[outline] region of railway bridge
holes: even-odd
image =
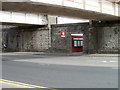
[[[50,51],[58,52],[56,51],[63,52],[72,52],[71,47],[72,49],[71,35],[74,34],[78,34],[83,33],[84,37],[83,51],[89,53],[97,53],[101,52],[108,53],[118,52],[119,47],[118,42],[119,28],[119,19],[120,21],[119,12],[119,1],[115,0],[20,0],[22,1],[14,0],[0,0],[1,3],[0,20],[2,27],[3,45],[7,46],[6,51]],[[56,25],[57,23],[58,16],[63,16],[71,18],[82,19],[90,20],[89,21],[89,23],[62,25]],[[61,38],[60,33],[65,31],[66,35],[67,36]]]

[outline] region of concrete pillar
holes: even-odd
[[[118,37],[118,52],[120,56],[120,26],[118,26],[118,30],[119,30],[118,35],[119,39]],[[119,10],[120,9],[120,5],[118,5],[118,12]],[[119,11],[118,13],[118,16],[120,16],[120,12]],[[120,21],[117,22],[120,23]],[[119,84],[120,86],[120,83]]]
[[[0,25],[0,54],[2,54],[2,27]],[[0,78],[2,78],[2,55],[0,55]],[[0,83],[0,89],[2,90],[2,83]],[[0,6],[1,6],[1,5],[0,4]]]
[[[0,21],[0,54],[2,51],[2,23]],[[0,2],[0,10],[2,10],[2,2]]]
[[[118,35],[118,53],[120,56],[120,26],[118,26],[118,32],[119,30]]]
[[[89,53],[96,53],[97,51],[97,43],[96,45],[97,39],[97,31],[95,27],[93,25],[93,21],[90,21],[89,23],[89,27],[87,32],[85,33],[88,33],[88,38],[87,39],[89,40],[86,40],[87,45],[86,43],[87,46],[87,50],[86,48],[88,54]]]
[[[51,31],[52,33],[51,29],[51,25],[56,24],[57,24],[57,19],[56,18],[58,17],[54,16],[48,15],[48,24],[49,34],[48,32],[49,36],[49,45],[47,46],[51,47]]]

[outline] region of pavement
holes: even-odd
[[[96,57],[116,57],[120,56],[119,54],[85,54],[81,52],[77,53],[53,53],[39,52],[4,52],[6,53],[1,53],[0,55],[39,55],[52,56],[83,56]]]
[[[24,52],[19,52],[17,53],[4,53],[2,54],[3,60],[9,60],[21,62],[30,62],[35,63],[48,64],[63,65],[84,66],[90,66],[109,67],[118,68],[118,55],[116,54],[86,54],[78,56],[59,56],[53,55],[55,56],[51,55],[41,55],[41,54],[39,55],[35,53],[31,52],[33,53],[29,52],[30,53]],[[13,58],[14,56],[14,60]],[[21,57],[22,56],[24,57]],[[40,59],[41,58],[43,59]]]
[[[26,86],[21,86],[18,84],[23,83],[22,85],[27,85],[31,86],[33,85],[39,87],[59,88],[113,88],[118,87],[118,56],[115,54],[107,54],[108,55],[103,54],[86,55],[74,56],[65,56],[47,55],[43,55],[32,53],[31,54],[29,53],[19,52],[21,53],[3,53],[2,56],[3,63],[2,61],[3,69],[2,67],[3,73],[3,77],[4,81],[17,82],[17,86],[16,83],[14,83],[10,84],[9,82],[5,82],[3,85],[3,88],[7,88],[5,87],[12,88],[23,88]]]

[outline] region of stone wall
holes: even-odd
[[[89,53],[118,53],[119,45],[119,40],[118,42],[120,32],[120,28],[119,30],[120,24],[118,23],[114,23],[111,22],[107,23],[100,23],[94,24],[91,26],[90,24],[88,31],[85,31],[86,34],[83,34],[88,36],[87,37],[89,38],[85,39],[88,41],[86,41],[87,43],[87,47],[83,49],[85,49],[85,51],[87,51]],[[85,37],[87,36],[83,36]]]
[[[70,52],[68,53],[72,52],[72,40],[71,42],[72,38],[71,40],[71,34],[77,34],[84,33],[84,30],[88,30],[88,24],[86,23],[82,24],[68,24],[64,25],[66,24],[56,25],[52,25],[51,40],[52,44],[50,45],[52,46],[51,49],[52,52],[60,52],[65,53]],[[60,34],[61,30],[62,31],[66,32],[66,36],[65,37],[61,37]],[[84,43],[85,45],[85,40]]]
[[[20,39],[19,34],[20,32],[14,29],[17,27],[7,26],[2,26],[2,45],[3,51],[18,51],[20,47],[19,42],[19,37]]]
[[[84,46],[83,50],[84,48],[84,53],[96,53],[97,49],[97,37],[96,39],[97,35],[97,32],[95,28],[93,27],[88,26],[88,29],[85,29],[84,32]]]
[[[30,51],[36,51],[34,52],[40,51],[44,52],[61,53],[71,53],[72,51],[72,47],[71,34],[78,34],[83,33],[84,35],[84,53],[118,53],[118,49],[120,48],[119,40],[120,42],[119,34],[120,36],[120,24],[102,23],[92,24],[92,25],[88,23],[81,23],[77,24],[66,24],[56,25],[52,25],[50,30],[47,29],[49,28],[37,26],[22,27],[10,26],[1,26],[3,27],[2,34],[2,46],[4,46],[4,43],[7,47],[8,48],[3,48],[3,51],[25,51],[23,52]],[[60,31],[62,31],[66,32],[66,36],[65,37],[61,37],[60,35]]]
[[[45,51],[49,49],[49,30],[45,30],[45,29],[42,30],[38,29],[38,31],[33,32],[33,45],[34,51]]]
[[[48,50],[49,46],[49,32],[48,34],[49,30],[47,28],[31,27],[26,28],[22,27],[23,28],[15,27],[11,28],[12,27],[6,26],[10,28],[5,28],[5,26],[2,31],[2,35],[3,39],[2,37],[3,44],[4,44],[8,47],[4,49],[6,50],[3,49],[3,51],[28,51],[26,52],[31,51],[44,51]]]
[[[66,24],[57,25],[53,25],[52,28],[52,51],[55,52],[67,52],[71,53],[71,34],[76,34],[83,33],[84,35],[84,53],[118,53],[119,45],[118,38],[120,37],[118,37],[120,33],[119,26],[120,28],[120,24],[116,23],[112,24],[114,23],[95,23],[97,24],[93,23],[92,25],[88,23],[84,23],[82,24],[72,24],[64,25]],[[59,32],[62,31],[66,32],[66,37],[60,37]]]
[[[119,43],[118,40],[120,31],[119,26],[120,28],[119,24],[118,26],[111,26],[99,27],[95,28],[97,29],[97,45],[98,53],[117,53],[118,51],[119,46],[118,48]]]

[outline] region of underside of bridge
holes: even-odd
[[[86,10],[82,9],[80,9],[69,7],[56,5],[46,4],[41,3],[37,2],[38,3],[33,2],[35,3],[31,2],[2,2],[2,10],[4,11],[8,11],[23,12],[37,13],[41,13],[50,15],[65,16],[75,18],[79,18],[91,20],[102,21],[116,20],[120,20],[120,17],[112,15],[101,13],[93,11]]]

